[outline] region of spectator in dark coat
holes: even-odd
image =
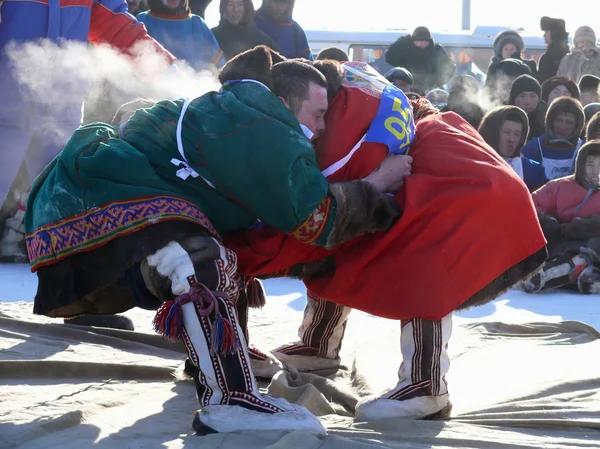
[[[528,115],[529,131],[527,141],[534,139],[542,135],[545,131],[545,117],[547,110],[547,106],[541,99],[541,87],[538,81],[530,75],[522,75],[514,81],[511,90],[509,104],[520,108]]]
[[[416,28],[412,34],[401,37],[388,48],[385,61],[395,67],[403,67],[410,71],[414,78],[413,91],[423,94],[434,88],[441,87],[451,79],[454,74],[456,66],[441,45],[435,43],[430,31],[425,27],[421,26]]]
[[[220,5],[220,9],[221,19],[218,26],[214,27],[212,31],[217,40],[226,60],[229,60],[238,54],[255,47],[259,45],[265,45],[276,51],[280,51],[272,38],[257,28],[254,22],[255,9],[251,0],[221,0]]]
[[[565,21],[561,19],[552,18],[545,16],[541,18],[540,26],[542,31],[544,31],[544,38],[547,45],[547,50],[541,57],[538,64],[537,78],[541,85],[548,79],[557,75],[558,68],[563,57],[570,52],[568,37],[565,26]]]
[[[531,75],[535,76],[537,73],[537,64],[532,60],[522,59],[521,54],[525,49],[525,45],[523,40],[519,33],[511,30],[500,32],[495,38],[493,46],[494,53],[489,67],[488,68],[488,74],[494,71],[496,66],[502,61],[510,58],[511,59],[519,60],[529,67]]]
[[[531,69],[522,60],[518,59],[509,58],[500,61],[491,65],[488,70],[486,81],[484,88],[484,100],[492,106],[507,105],[510,99],[510,92],[514,81],[521,75],[531,75]]]
[[[449,92],[446,106],[442,108],[442,112],[455,112],[463,118],[477,130],[484,115],[484,109],[479,105],[481,91],[478,83],[471,75],[460,75],[451,79],[448,84],[449,88]]]

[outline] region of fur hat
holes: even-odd
[[[551,33],[566,34],[566,25],[565,20],[556,18],[551,18],[547,16],[543,16],[540,21],[540,27],[542,31],[551,31]]]
[[[262,45],[239,54],[226,63],[219,74],[219,81],[223,84],[228,81],[239,79],[252,79],[260,82],[266,85],[269,89],[273,90],[273,82],[271,71],[274,64],[287,60],[283,56],[266,46]]]
[[[600,155],[600,140],[591,140],[580,148],[577,155],[575,165],[575,175],[574,173],[575,180],[579,185],[587,189],[594,187],[598,188],[597,186],[593,186],[588,180],[585,175],[585,165],[588,157],[592,155]]]
[[[429,41],[433,40],[433,38],[430,31],[427,27],[423,26],[418,26],[420,27],[415,28],[410,38],[414,41]]]
[[[576,46],[580,42],[585,41],[589,42],[595,45],[597,40],[594,30],[588,26],[581,26],[576,30],[573,41]]]
[[[413,82],[413,76],[410,71],[404,68],[400,67],[396,67],[388,71],[384,76],[388,81],[392,82],[396,80],[404,81],[412,86]]]
[[[510,99],[509,104],[514,104],[516,97],[520,94],[524,92],[532,92],[536,93],[538,97],[541,97],[541,86],[539,82],[534,78],[530,75],[521,75],[514,81],[511,88]]]
[[[546,80],[542,85],[542,99],[544,102],[548,102],[548,98],[551,91],[556,87],[560,85],[564,85],[570,92],[572,97],[578,100],[581,98],[579,88],[569,77],[563,77],[555,76]]]
[[[551,103],[546,114],[546,134],[552,138],[554,137],[552,129],[552,121],[558,114],[565,113],[571,113],[575,116],[576,122],[576,127],[572,135],[567,139],[574,145],[575,145],[580,136],[585,125],[585,118],[583,109],[579,101],[571,97],[559,97]]]
[[[600,131],[600,112],[597,112],[589,119],[586,132],[586,136],[587,140],[591,140],[597,136],[597,135]]]
[[[598,91],[600,84],[600,78],[594,75],[586,74],[580,80],[578,86],[581,92],[588,90],[593,91]]]
[[[483,139],[496,151],[498,151],[500,136],[500,129],[504,122],[508,120],[522,123],[523,127],[523,132],[519,143],[515,151],[514,157],[518,156],[527,139],[529,130],[529,122],[527,114],[521,109],[515,106],[499,106],[488,111],[484,116],[478,130]]]
[[[527,74],[527,75],[531,75],[531,69],[524,62],[519,59],[508,58],[493,64],[493,73],[488,72],[488,78],[492,78],[497,77],[501,74],[504,74],[508,76],[517,77]]]
[[[524,41],[517,31],[509,30],[501,32],[495,37],[493,45],[494,55],[501,58],[502,50],[505,45],[509,43],[513,44],[517,49],[519,55],[524,51],[525,47]]]

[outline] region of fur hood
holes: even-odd
[[[546,116],[546,135],[551,142],[554,138],[554,135],[551,126],[553,120],[558,114],[566,112],[572,113],[575,117],[577,125],[572,135],[567,139],[572,145],[576,145],[585,124],[585,118],[582,106],[579,101],[570,97],[561,97],[554,100],[549,107]]]
[[[571,79],[567,77],[557,76],[553,76],[545,81],[542,85],[542,93],[541,100],[547,103],[550,92],[556,87],[560,85],[564,85],[570,92],[572,97],[580,101],[580,97],[581,97],[579,88],[575,82]]]
[[[588,123],[586,132],[586,136],[588,140],[594,140],[591,138],[596,136],[596,135],[600,130],[600,112],[594,114]]]
[[[496,37],[493,44],[494,55],[492,59],[495,62],[503,59],[502,56],[502,49],[506,43],[512,43],[517,49],[519,59],[521,54],[525,49],[525,45],[523,40],[519,33],[515,31],[511,30],[507,30],[499,33]]]
[[[529,129],[529,121],[526,113],[521,109],[515,106],[499,106],[489,111],[483,118],[478,130],[483,139],[496,151],[499,145],[500,129],[503,123],[507,120],[515,121],[522,123],[524,132],[518,145],[512,157],[518,157],[524,144],[527,140]]]
[[[594,188],[598,190],[598,186],[593,186],[587,179],[585,175],[585,166],[588,156],[595,155],[600,155],[600,140],[592,140],[581,147],[579,151],[576,159],[575,168],[575,181],[582,187],[586,189]]]
[[[242,20],[238,26],[249,25],[254,25],[254,19],[255,9],[252,0],[243,0],[244,10],[244,15]],[[220,3],[219,8],[221,19],[221,21],[225,21],[230,24],[226,17],[226,10],[229,0],[221,0]]]
[[[292,21],[293,12],[295,5],[295,0],[285,0],[287,3],[286,17],[285,21]],[[261,14],[263,14],[268,17],[270,17],[270,10],[269,5],[277,0],[263,0],[260,9]]]
[[[219,81],[223,84],[226,82],[241,79],[250,79],[258,81],[262,83],[272,90],[274,89],[271,71],[274,64],[287,60],[283,56],[266,46],[258,46],[236,56],[226,63],[219,74]]]

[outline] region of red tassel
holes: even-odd
[[[234,331],[232,323],[228,320],[224,319],[220,313],[216,314],[215,321],[213,325],[211,340],[211,353],[215,354],[219,354],[223,356],[234,354],[239,349],[239,343]]]
[[[248,302],[248,306],[251,308],[261,308],[265,306],[266,302],[266,295],[262,284],[259,280],[254,277],[250,277],[246,284],[246,291]]]

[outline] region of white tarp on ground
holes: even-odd
[[[353,408],[359,396],[394,385],[399,362],[399,323],[352,313],[342,353],[346,368],[328,377],[281,372],[268,389],[305,406],[320,416],[330,435],[319,438],[299,432],[288,433],[264,432],[196,437],[190,427],[196,404],[193,381],[174,381],[171,373],[186,358],[182,347],[155,336],[150,328],[152,313],[139,310],[127,312],[136,324],[136,332],[78,328],[31,314],[32,303],[0,303],[0,448],[83,448],[93,443],[100,448],[327,448],[336,449],[381,448],[600,448],[600,333],[580,322],[507,324],[460,319],[450,344],[451,368],[448,380],[454,407],[452,418],[445,421],[420,421],[398,420],[376,424],[352,422]],[[300,308],[271,297],[266,308],[251,314],[251,340],[263,350],[293,339],[301,317]]]

